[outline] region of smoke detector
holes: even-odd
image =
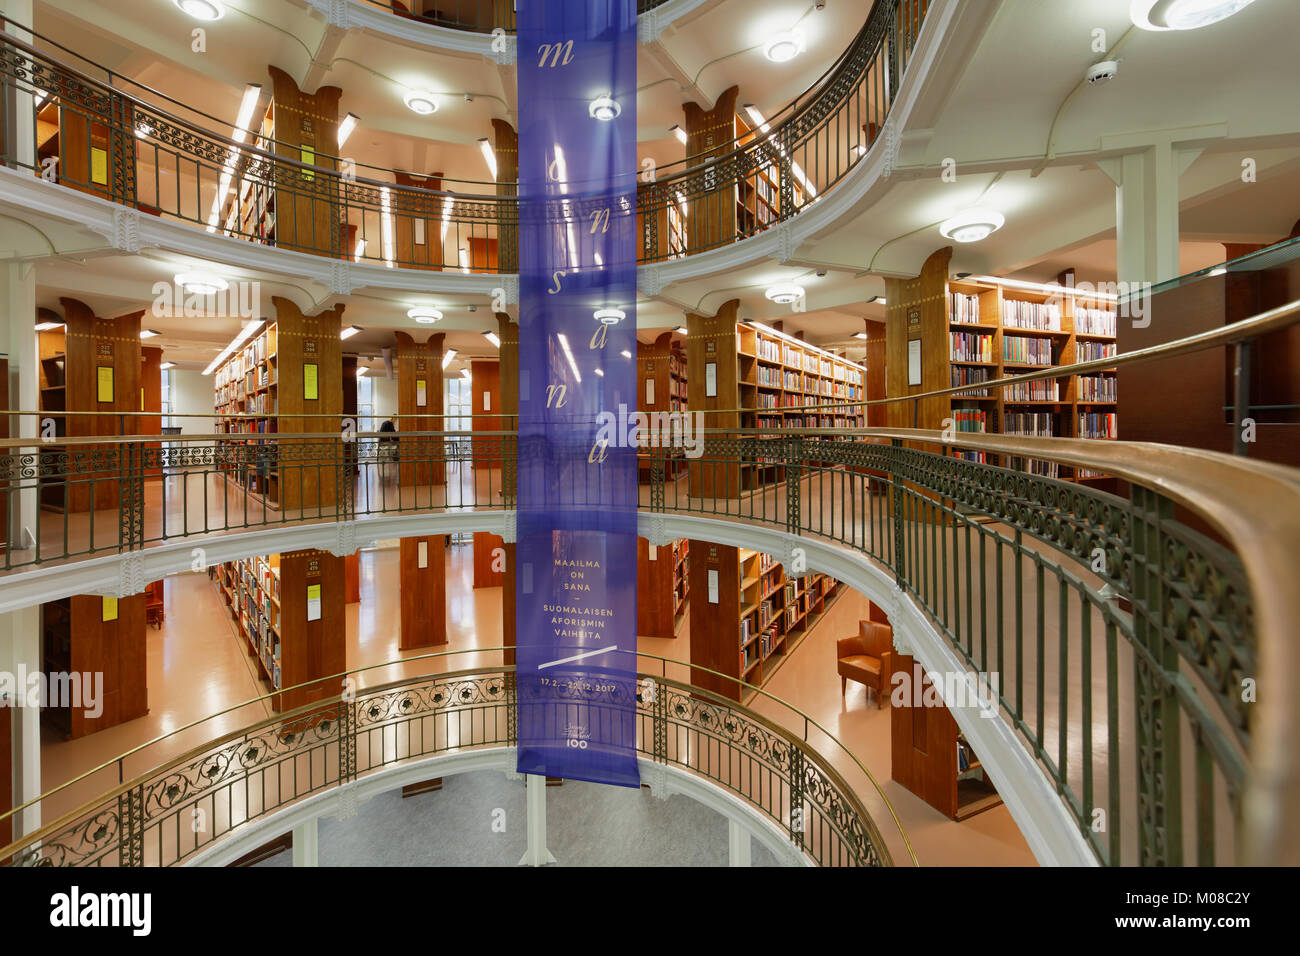
[[[1107,82],[1117,74],[1119,67],[1119,62],[1115,60],[1106,60],[1091,65],[1085,73],[1085,78],[1090,85],[1098,85]]]

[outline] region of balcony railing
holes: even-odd
[[[225,236],[331,258],[429,270],[508,274],[517,271],[518,205],[513,184],[443,180],[438,190],[398,184],[399,173],[317,151],[304,163],[300,148],[277,142],[235,141],[221,121],[99,66],[41,36],[42,49],[0,33],[0,108],[15,114],[4,118],[3,163],[68,187],[169,220],[185,222]],[[880,139],[929,6],[928,0],[878,0],[851,46],[811,88],[746,135],[659,170],[656,180],[638,187],[638,262],[653,263],[723,246],[759,234],[809,207],[845,178]]]
[[[399,16],[435,26],[479,33],[490,33],[499,28],[512,35],[516,31],[515,8],[516,0],[405,0],[357,0],[362,3],[389,11]],[[664,5],[668,0],[637,0],[638,15]]]
[[[354,670],[302,686],[323,699],[209,740],[223,718],[268,700],[249,701],[151,741],[43,796],[38,802],[45,810],[69,793],[99,787],[103,794],[0,851],[0,864],[21,866],[166,866],[185,863],[222,840],[295,803],[422,758],[517,745],[515,668],[484,667],[439,674],[460,651],[425,655]],[[635,706],[638,756],[699,776],[734,795],[781,830],[810,861],[823,866],[888,866],[893,862],[881,834],[856,792],[832,762],[847,763],[893,814],[886,797],[857,759],[810,717],[753,687],[778,714],[769,718],[724,697],[666,676],[671,660],[640,655],[659,664],[656,674],[638,674]],[[569,689],[563,695],[589,712],[624,706],[593,691]],[[426,673],[356,690],[383,667],[419,667]],[[159,759],[197,738],[204,742],[166,760]],[[912,853],[900,826],[901,845]],[[149,767],[135,776],[127,768]],[[475,654],[502,648],[476,648]]]

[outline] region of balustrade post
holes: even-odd
[[[650,470],[650,511],[655,512],[664,512],[666,505],[665,468],[665,458],[661,453],[662,449],[652,448],[650,452],[651,457]]]
[[[338,784],[341,786],[355,779],[357,774],[356,734],[357,722],[356,717],[357,699],[340,699],[338,714],[339,774]]]
[[[108,123],[110,142],[110,181],[108,185],[111,201],[135,208],[137,203],[136,160],[136,143],[133,105],[116,91],[110,93]]]
[[[657,683],[651,683],[653,696],[650,702],[651,706],[653,739],[652,746],[652,753],[655,761],[664,764],[668,763],[668,717],[666,693],[666,687]]]
[[[1162,525],[1173,519],[1173,502],[1154,491],[1134,486],[1131,493],[1132,575],[1133,614],[1137,758],[1139,866],[1183,864],[1180,711],[1174,680],[1179,670],[1179,656],[1168,612],[1170,596],[1165,566],[1165,536]]]
[[[891,485],[891,515],[893,531],[893,563],[896,579],[900,587],[905,585],[906,578],[904,565],[905,528],[903,518],[903,502],[904,492],[901,474],[901,455],[902,447],[901,440],[895,439],[891,441],[891,449],[889,457],[889,466]]]
[[[802,529],[801,512],[801,480],[804,449],[803,436],[796,436],[786,440],[785,484],[786,488],[786,532],[793,535],[799,535]]]
[[[144,825],[143,786],[139,785],[119,794],[117,803],[118,829],[119,865],[125,867],[142,867],[144,863]]]
[[[143,470],[139,465],[135,442],[126,442],[119,446],[119,465],[118,480],[119,502],[119,550],[132,551],[143,546]],[[71,462],[67,471],[71,474]]]

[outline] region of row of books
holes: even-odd
[[[951,412],[957,432],[982,433],[987,432],[988,413],[978,409],[962,409],[956,408]]]
[[[1117,356],[1117,347],[1115,343],[1085,341],[1077,341],[1076,346],[1076,361],[1082,362]]]
[[[978,367],[954,365],[950,367],[950,378],[952,387],[974,384],[988,381],[990,376],[990,369]],[[963,396],[989,396],[989,388],[975,388],[958,393]]]
[[[950,321],[965,324],[978,324],[980,320],[978,295],[949,292],[948,297],[948,302]]]
[[[1040,303],[1011,299],[1004,299],[1002,305],[1002,315],[1003,325],[1007,327],[1043,330],[1061,330],[1061,310],[1058,303]]]
[[[1113,439],[1117,438],[1117,414],[1112,412],[1104,413],[1089,413],[1079,412],[1077,437],[1088,438]]]
[[[1049,412],[1005,412],[1003,416],[1003,433],[1010,435],[1021,435],[1039,437],[1050,437],[1054,435],[1054,415]]]
[[[1103,310],[1077,306],[1075,310],[1074,326],[1076,333],[1116,336],[1117,316],[1115,311]]]
[[[1011,402],[1053,401],[1059,400],[1059,384],[1055,379],[1046,381],[1024,382],[1002,387],[1004,401]]]
[[[1005,335],[1003,339],[1003,361],[1012,363],[1036,365],[1053,365],[1052,340]]]
[[[979,362],[993,363],[993,338],[992,334],[960,332],[950,332],[950,353],[953,361]]]
[[[1112,402],[1117,401],[1117,380],[1114,376],[1094,375],[1080,375],[1078,379],[1078,401],[1087,401]]]

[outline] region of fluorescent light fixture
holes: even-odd
[[[346,340],[363,331],[364,330],[360,327],[352,325],[345,328],[340,331],[340,340]]]
[[[469,252],[465,247],[460,247],[458,251],[458,260],[462,273],[468,274],[470,271]]]
[[[669,131],[674,134],[677,139],[684,145],[687,143],[687,135],[684,129],[679,125],[676,124],[669,128]]]
[[[143,340],[155,337],[161,334],[158,330],[147,329],[141,329],[139,333],[139,338]]]
[[[359,261],[363,258],[366,247],[366,240],[360,237],[357,241],[354,252],[354,261]]]
[[[600,377],[604,377],[604,371],[600,368],[596,368],[594,371],[596,375]]]
[[[464,380],[468,381],[472,381],[472,374],[470,368],[463,368],[461,371],[461,376]]]
[[[178,274],[174,276],[175,284],[179,286],[186,292],[197,295],[212,295],[228,289],[229,284],[225,279],[211,274],[196,272]]]
[[[621,106],[608,93],[592,100],[589,106],[589,116],[601,121],[611,121],[621,114]]]
[[[607,307],[595,310],[592,315],[598,322],[604,325],[616,325],[626,318],[626,313],[621,309]]]
[[[341,149],[359,122],[359,118],[352,113],[348,113],[339,124],[337,132],[337,144]]]
[[[791,283],[782,283],[769,288],[765,291],[765,297],[774,303],[782,305],[790,304],[804,297],[804,290],[801,286]]]
[[[167,370],[176,367],[176,363],[168,361],[160,363],[159,370]]]
[[[422,306],[413,308],[407,311],[407,317],[421,324],[433,324],[443,318],[443,313],[435,308]]]
[[[764,47],[765,56],[771,61],[777,63],[787,62],[797,56],[804,50],[805,40],[803,32],[799,29],[776,34],[767,41]]]
[[[1215,277],[1227,274],[1227,270],[1226,267],[1217,267],[1207,273],[1207,277]]]
[[[237,147],[230,147],[222,171],[207,224],[207,232],[214,232],[220,219],[220,213],[229,190],[240,153]],[[247,137],[254,112],[261,96],[261,86],[257,84],[249,84],[245,89],[236,122],[231,134],[232,140],[236,143],[243,143]]]
[[[496,181],[498,173],[497,163],[494,150],[487,137],[478,140],[480,150],[488,167],[493,180]]]
[[[394,225],[391,210],[391,193],[389,187],[385,186],[380,188],[381,208],[381,242],[382,256],[388,268],[394,268]]]
[[[197,20],[209,22],[221,19],[225,11],[220,0],[173,0],[175,6],[183,12]]]
[[[356,371],[356,377],[359,378],[365,377],[370,371],[368,367],[364,366],[358,365]]]
[[[230,355],[262,327],[265,323],[265,319],[254,319],[247,323],[236,336],[217,356],[201,374],[209,375]]]
[[[627,359],[632,359],[632,353],[628,350],[622,350],[620,353],[621,356]]]
[[[770,127],[761,112],[752,104],[743,104],[747,114],[761,132],[766,135],[770,133]],[[796,180],[802,185],[809,196],[815,198],[817,194],[817,190],[809,180],[798,163],[791,161],[791,170]],[[774,138],[772,142],[782,159],[788,158],[786,151],[780,141]]]
[[[999,229],[1004,225],[1005,219],[1000,213],[981,208],[973,208],[964,211],[940,224],[941,235],[956,242],[965,243],[980,241]]]
[[[458,353],[456,349],[448,349],[444,354],[442,359],[441,366],[442,370],[446,370],[448,366],[455,358]]]
[[[500,340],[498,335],[494,332],[489,331],[483,333],[484,337],[492,344],[494,348],[500,349]]]
[[[562,333],[557,333],[556,337],[560,343],[574,376],[576,382],[581,383],[581,375],[568,342],[567,337]]]
[[[866,340],[868,335],[864,332],[855,333],[853,337],[860,340]]]
[[[406,106],[414,112],[421,115],[429,115],[437,111],[438,106],[433,94],[423,90],[408,90],[404,95],[403,100]]]
[[[39,332],[44,331],[49,331],[63,327],[66,323],[50,321],[47,321],[36,324],[35,330]]]
[[[1208,26],[1228,18],[1251,4],[1254,0],[1132,0],[1130,7],[1130,19],[1139,28],[1156,31],[1177,30],[1190,30]]]
[[[1047,284],[1015,279],[986,276],[969,276],[963,281],[980,284],[998,285],[1032,291],[1050,295],[1065,295],[1114,301],[1118,298],[1115,294],[1099,291],[1090,291],[1052,283]]]
[[[445,196],[443,202],[443,209],[440,236],[440,240],[445,244],[450,219],[454,206],[454,199],[450,196]]]
[[[688,334],[688,328],[683,326],[681,327],[677,327],[674,331],[680,334],[684,335]]]

